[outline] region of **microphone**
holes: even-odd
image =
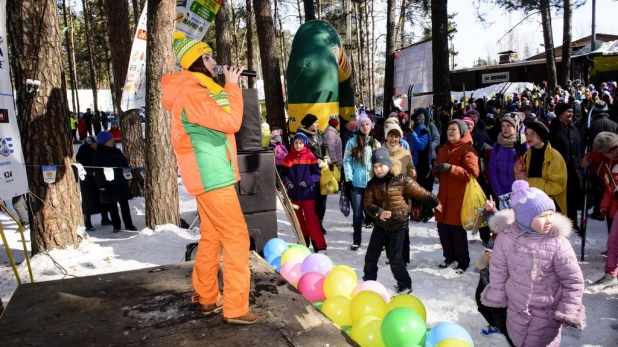
[[[252,77],[257,77],[257,72],[252,70],[242,70],[241,75],[241,76]],[[219,65],[216,66],[216,71],[218,75],[222,75],[223,73],[223,66]]]

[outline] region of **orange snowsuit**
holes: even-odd
[[[189,71],[183,71],[163,76],[162,82],[163,106],[172,113],[171,128],[172,143],[176,154],[181,177],[185,186],[190,194],[196,196],[201,223],[200,228],[201,235],[193,272],[193,286],[199,297],[200,305],[217,303],[221,297],[219,290],[218,276],[221,248],[223,246],[223,276],[224,280],[223,313],[225,318],[235,318],[245,315],[249,309],[250,276],[249,263],[249,250],[250,244],[247,226],[233,185],[240,180],[238,169],[234,134],[240,129],[243,115],[243,101],[241,91],[237,84],[227,83],[224,88],[225,92],[215,96]],[[226,95],[229,102],[229,112],[212,98]],[[202,74],[200,78],[208,78]]]

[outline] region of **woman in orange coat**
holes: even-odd
[[[208,315],[223,311],[224,321],[233,324],[250,324],[258,321],[259,315],[249,310],[250,275],[249,264],[249,236],[247,226],[233,185],[240,180],[237,162],[236,145],[234,135],[241,127],[243,112],[243,100],[238,81],[242,68],[224,66],[226,83],[223,88],[214,80],[216,63],[212,50],[206,43],[186,38],[183,33],[175,33],[173,46],[175,54],[183,70],[162,77],[163,107],[172,112],[171,129],[172,141],[181,177],[190,195],[196,196],[201,223],[200,228],[201,235],[193,272],[193,285],[198,295],[202,313]],[[223,269],[224,287],[223,296],[219,291],[218,276],[221,248],[223,247]]]
[[[433,168],[433,173],[439,180],[438,200],[443,204],[442,212],[435,211],[435,219],[438,225],[438,231],[445,259],[438,267],[447,269],[452,263],[457,262],[457,273],[463,274],[469,266],[470,260],[468,249],[467,233],[463,228],[461,220],[461,209],[467,184],[471,179],[479,176],[478,156],[472,145],[472,138],[464,121],[456,118],[448,123],[447,132],[447,142],[438,152],[436,164]]]

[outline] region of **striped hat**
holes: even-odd
[[[204,54],[212,51],[211,47],[204,42],[187,38],[185,34],[181,32],[177,32],[174,34],[173,47],[174,53],[178,60],[180,65],[183,69],[187,69],[198,59]]]

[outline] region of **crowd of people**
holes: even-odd
[[[110,131],[115,139],[121,139],[122,137],[119,127],[118,120],[110,120],[107,112],[101,112],[97,110],[93,113],[91,109],[87,108],[86,113],[79,115],[73,112],[70,112],[71,139],[74,141],[83,141],[89,136],[96,136],[103,131]],[[111,127],[107,128],[109,124]]]

